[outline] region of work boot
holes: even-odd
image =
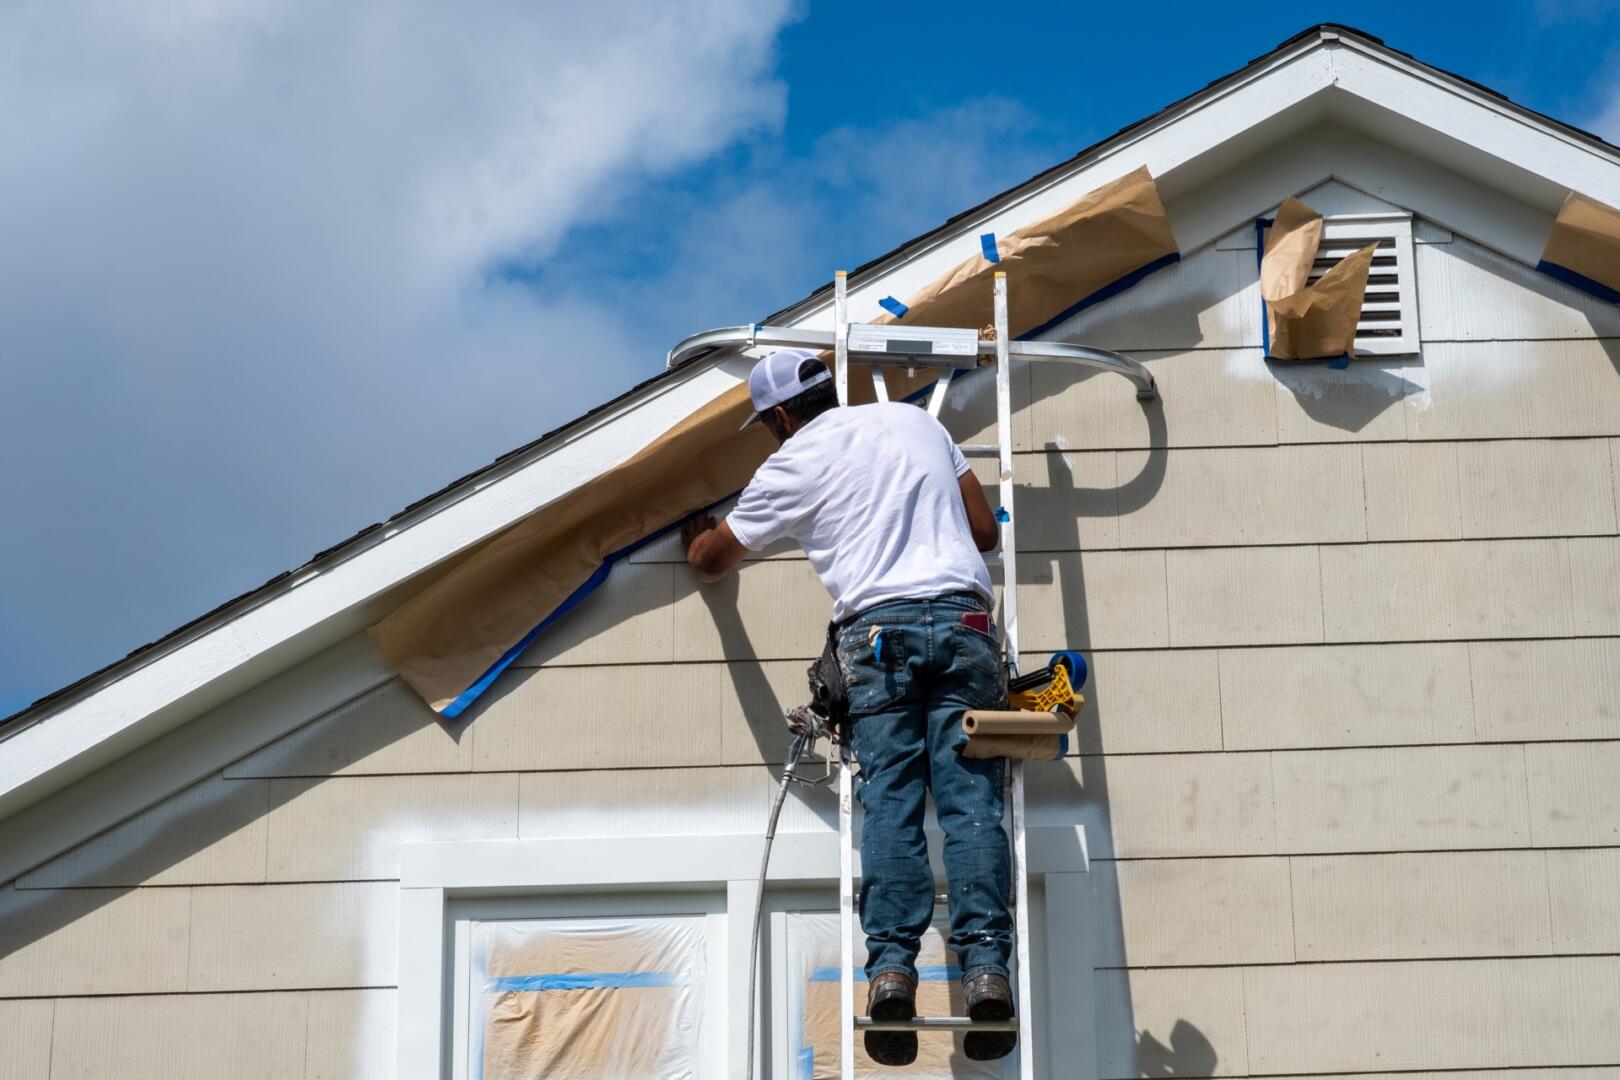
[[[1014,1014],[1013,997],[1008,978],[997,973],[983,973],[964,981],[964,993],[968,1017],[976,1021],[995,1021],[1011,1019]],[[1016,1031],[970,1031],[964,1038],[964,1053],[971,1060],[993,1060],[1007,1056],[1015,1048],[1017,1037]]]
[[[901,972],[884,972],[873,979],[870,984],[867,1012],[872,1019],[885,1021],[914,1019],[916,1014],[915,994],[917,984],[915,978]],[[918,1053],[917,1037],[915,1031],[866,1031],[864,1037],[866,1053],[876,1063],[887,1066],[905,1066],[914,1063]]]

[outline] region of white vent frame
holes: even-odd
[[[1324,218],[1322,240],[1308,280],[1312,283],[1342,258],[1377,240],[1378,244],[1354,343],[1356,358],[1411,356],[1420,352],[1417,286],[1413,236],[1413,215],[1409,212],[1379,212],[1328,216]]]

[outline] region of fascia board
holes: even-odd
[[[1289,140],[1287,146],[1261,150],[1167,204],[1179,237],[1185,235],[1183,250],[1189,253],[1276,209],[1282,195],[1301,195],[1324,180],[1337,179],[1510,257],[1534,266],[1553,219],[1552,213],[1428,160],[1386,145],[1355,129],[1336,125],[1317,128]]]
[[[114,756],[181,724],[219,701],[207,692],[225,676],[260,658],[275,657],[277,668],[293,664],[326,641],[318,639],[300,654],[299,640],[404,581],[510,525],[637,452],[671,426],[746,377],[747,361],[737,358],[699,365],[648,386],[645,392],[536,451],[501,475],[490,477],[408,515],[377,537],[341,553],[335,563],[299,578],[243,609],[227,609],[216,624],[200,626],[194,635],[110,675],[107,683],[90,688],[31,721],[0,743],[0,817],[85,774]]]
[[[1562,188],[1574,190],[1611,205],[1620,205],[1620,154],[1596,140],[1568,131],[1504,100],[1492,97],[1465,83],[1366,42],[1346,36],[1329,49],[1335,84],[1340,90],[1441,133],[1484,154],[1506,162]]]

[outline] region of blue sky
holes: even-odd
[[[754,319],[815,289],[835,267],[857,265],[1248,61],[1314,21],[1343,21],[1537,109],[1620,140],[1620,2],[1097,5],[870,4],[743,0],[613,5],[399,3],[381,14],[307,0],[247,0],[235,5],[20,4],[0,11],[0,40],[29,42],[0,55],[0,471],[0,716],[68,683],[659,370],[667,345],[696,329]]]

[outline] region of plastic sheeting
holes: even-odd
[[[1291,196],[1284,201],[1269,229],[1263,228],[1260,285],[1267,316],[1267,354],[1271,359],[1296,360],[1354,357],[1354,341],[1376,245],[1370,245],[1340,260],[1313,284],[1308,281],[1322,237],[1322,215]]]
[[[635,545],[741,489],[775,445],[761,425],[737,431],[752,409],[745,385],[737,385],[658,438],[637,454],[467,552],[435,580],[369,630],[384,659],[432,708],[447,716],[459,715],[545,626],[602,581],[610,564]],[[903,321],[913,324],[980,328],[991,322],[991,276],[997,269],[1009,273],[1010,332],[1025,338],[1088,304],[1113,294],[1179,257],[1152,175],[1143,167],[990,244],[912,297]],[[916,377],[890,379],[891,394],[912,394],[932,380],[934,374],[920,371]],[[871,400],[871,388],[859,379],[851,382],[852,400]]]
[[[468,1075],[485,1080],[603,1080],[695,1080],[701,1076],[705,936],[702,916],[480,922],[474,925],[471,962],[473,1014]]]
[[[1558,214],[1537,269],[1585,291],[1612,302],[1620,303],[1620,210],[1570,191]]]
[[[787,1015],[789,1080],[837,1080],[839,1074],[839,963],[840,941],[838,915],[831,913],[792,913],[787,916]],[[919,1057],[911,1067],[895,1068],[876,1065],[864,1053],[862,1033],[856,1032],[856,1076],[876,1080],[893,1077],[911,1080],[958,1080],[1002,1077],[1002,1062],[975,1062],[962,1055],[962,1034],[937,1032],[919,1034]],[[918,962],[920,978],[917,1001],[919,1015],[964,1015],[959,969],[947,962],[946,930],[938,920],[923,937]],[[856,1008],[863,1006],[867,985],[858,961],[864,957],[864,938],[857,936]]]

